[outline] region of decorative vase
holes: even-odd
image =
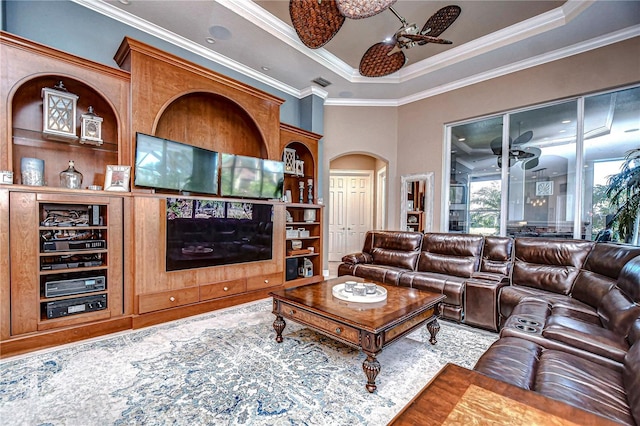
[[[59,174],[60,178],[60,186],[65,188],[72,189],[80,189],[82,184],[83,176],[80,172],[75,169],[73,160],[70,160],[68,164],[68,168]]]
[[[44,186],[44,160],[36,158],[32,158],[22,157],[21,160],[21,176],[23,185],[34,186]]]

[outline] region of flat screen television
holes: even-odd
[[[247,198],[260,198],[273,199],[282,197],[284,178],[284,163],[280,161],[268,160],[252,157],[233,154],[221,153],[220,182],[220,195]]]
[[[197,193],[218,194],[218,156],[217,152],[138,132],[136,136],[135,171],[134,184],[137,186]]]
[[[235,201],[231,202],[219,200],[199,200],[176,198],[167,198],[166,240],[166,270],[171,271],[267,260],[273,259],[273,205],[264,204]]]

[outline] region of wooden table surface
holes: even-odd
[[[391,325],[402,322],[406,317],[431,308],[444,299],[444,295],[403,287],[399,287],[376,282],[376,284],[384,287],[387,291],[387,301],[372,303],[356,303],[340,300],[333,296],[332,291],[333,286],[349,280],[360,282],[371,281],[351,276],[342,276],[337,278],[327,280],[320,283],[291,288],[273,292],[269,294],[276,299],[285,301],[290,304],[298,305],[321,313],[326,316],[355,326],[373,333],[377,333]]]
[[[425,426],[436,425],[507,425],[511,426],[548,425],[605,426],[618,424],[597,415],[549,398],[535,392],[526,390],[494,379],[477,372],[452,364],[447,364],[422,390],[389,424],[394,426],[415,425]]]

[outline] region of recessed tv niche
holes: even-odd
[[[166,270],[171,271],[266,260],[272,259],[273,228],[273,206],[268,204],[237,202],[230,202],[219,200],[199,200],[176,198],[168,198],[167,202],[166,237]]]
[[[218,156],[217,152],[137,132],[136,137],[135,172],[134,184],[137,186],[207,194],[218,194]]]
[[[282,198],[284,178],[284,162],[271,160],[233,154],[221,153],[220,186],[220,194],[224,196],[272,199]]]

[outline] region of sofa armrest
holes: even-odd
[[[370,254],[366,253],[354,253],[346,255],[342,258],[342,262],[352,264],[368,264],[373,263],[373,258]]]
[[[509,277],[505,275],[497,273],[479,271],[472,273],[471,279],[474,279],[490,281],[492,282],[508,284],[509,282]]]

